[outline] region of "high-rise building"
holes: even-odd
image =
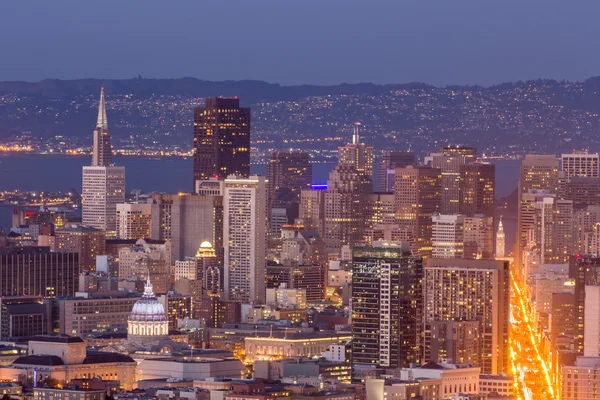
[[[472,163],[476,161],[476,156],[477,152],[476,148],[472,147],[465,146],[459,145],[448,145],[450,146],[445,146],[437,148],[437,152],[445,154],[454,155],[456,154],[465,157],[465,163],[468,164]]]
[[[80,271],[96,271],[96,256],[106,254],[106,240],[105,233],[101,230],[89,227],[77,225],[66,225],[63,230],[56,231],[55,236],[55,246],[57,252],[68,253],[78,253],[79,257]]]
[[[373,171],[373,146],[368,146],[360,142],[359,131],[360,123],[356,122],[354,124],[354,131],[352,139],[352,143],[347,144],[338,148],[338,166],[345,166],[354,167],[355,170],[365,178],[372,181]]]
[[[600,205],[600,179],[596,178],[575,176],[570,178],[561,186],[560,197],[564,199],[573,201],[574,207],[577,210],[587,207],[587,206]]]
[[[395,205],[397,222],[402,240],[410,243],[413,251],[418,251],[420,255],[427,256],[431,254],[432,248],[432,214],[440,211],[441,197],[441,170],[436,168],[409,166],[405,168],[397,168],[395,176],[396,181],[395,188]]]
[[[108,127],[107,116],[104,92],[104,88],[102,86],[99,104],[97,123],[96,127],[93,132],[93,147],[92,166],[103,167],[107,167],[113,164],[112,160],[111,135]]]
[[[404,243],[376,242],[373,247],[355,247],[353,251],[352,270],[352,365],[365,364],[391,368],[407,367],[412,363],[421,363],[422,294],[421,289],[423,269],[422,258],[412,255],[408,244]]]
[[[425,261],[423,284],[425,339],[425,360],[431,360],[430,348],[433,338],[431,329],[432,323],[443,321],[478,321],[480,325],[483,357],[480,366],[483,373],[499,373],[508,371],[509,313],[509,262],[496,260],[476,260],[438,259],[430,258]]]
[[[326,185],[313,185],[312,189],[302,189],[300,198],[299,223],[307,229],[314,230],[320,237],[324,237],[325,227],[325,195],[327,187]]]
[[[170,246],[168,241],[163,244],[150,244],[141,239],[132,246],[119,249],[119,273],[118,275],[120,279],[128,279],[142,281],[149,277],[155,284],[156,289],[158,293],[166,293],[170,288],[170,267],[169,258]]]
[[[12,296],[8,297],[2,296],[0,299],[0,340],[5,341],[12,341],[22,338],[29,338],[35,336],[48,334],[52,332],[52,300],[43,298],[39,296]]]
[[[225,179],[224,188],[224,224],[223,233],[225,268],[224,293],[226,299],[243,302],[265,300],[266,236],[266,188],[264,177],[256,176],[245,178],[234,176],[230,176]]]
[[[520,268],[522,264],[523,254],[527,245],[527,237],[530,226],[529,215],[532,215],[532,197],[531,193],[539,192],[539,190],[546,191],[551,194],[556,194],[558,190],[558,161],[555,155],[526,155],[521,164],[519,177],[518,196],[519,205],[517,235],[515,257],[515,264]]]
[[[459,212],[467,217],[471,217],[476,214],[482,214],[487,217],[493,217],[495,209],[495,165],[487,163],[475,163],[471,164],[465,164],[460,166],[460,181]]]
[[[598,178],[599,174],[599,159],[600,155],[597,153],[593,154],[589,154],[585,152],[580,153],[562,154],[562,169],[566,174],[566,178],[577,177],[583,177]]]
[[[362,239],[366,215],[366,200],[369,184],[364,180],[364,176],[351,166],[339,166],[330,172],[326,191],[324,195],[325,230],[323,238],[329,253],[338,253],[343,245],[353,246]]]
[[[496,235],[496,253],[495,253],[497,258],[501,258],[505,257],[505,235],[503,227],[502,217],[501,215],[500,219],[497,232]]]
[[[78,253],[53,253],[46,247],[27,246],[29,247],[0,248],[0,296],[17,296],[28,295],[48,297],[73,296],[78,288],[79,262]]]
[[[118,203],[123,203],[125,199],[125,168],[117,166],[101,167],[89,166],[83,166],[82,212],[82,224],[102,230],[106,232],[108,236],[115,236],[117,225],[116,207]]]
[[[293,204],[298,205],[300,201],[301,191],[304,189],[309,189],[312,182],[312,166],[309,162],[309,155],[305,152],[273,152],[266,168],[266,174],[268,194],[268,205],[269,213],[272,208],[276,206],[286,206]]]
[[[126,203],[117,205],[117,237],[120,239],[135,239],[150,238],[150,231],[151,211],[152,205],[147,203]]]
[[[83,166],[82,193],[82,225],[90,226],[104,231],[110,236],[116,236],[116,205],[125,201],[125,168],[116,166],[112,162],[112,152],[106,114],[106,107],[104,97],[104,90],[102,89],[101,94],[97,124],[93,134],[94,144],[92,160],[92,166]]]
[[[447,215],[443,215],[435,212],[432,217],[432,258],[463,258],[464,254],[464,216],[459,214]]]
[[[200,244],[206,241],[213,244],[218,261],[222,266],[223,260],[223,195],[196,195],[184,193],[178,194],[153,194],[151,208],[151,239],[156,240],[171,240],[171,258],[169,262],[173,265],[176,261],[195,256]]]
[[[552,348],[556,348],[556,339],[561,336],[569,336],[574,337],[576,333],[577,315],[575,307],[575,293],[553,293],[551,303],[551,312],[552,316],[551,321],[550,335],[552,346]]]
[[[600,285],[600,258],[579,255],[571,258],[569,276],[575,280],[575,310],[576,320],[575,349],[579,354],[583,354],[584,350],[585,314],[586,302],[586,287],[591,286]]]
[[[282,284],[291,289],[304,289],[306,292],[306,299],[308,303],[320,303],[325,298],[326,280],[326,269],[323,263],[311,263],[299,264],[295,262],[286,262],[283,264],[271,265],[267,265],[266,271],[266,284],[269,289],[282,287]]]
[[[459,213],[459,209],[461,197],[461,168],[467,161],[466,157],[459,153],[443,153],[430,153],[425,159],[426,164],[441,171],[441,197],[440,212],[443,214],[455,214]]]
[[[399,151],[383,150],[382,154],[382,158],[377,170],[377,179],[376,192],[393,192],[394,180],[391,180],[391,185],[389,184],[390,180],[388,177],[388,171],[395,175],[395,168],[403,168],[416,165],[416,160],[415,153],[411,151]]]
[[[561,400],[590,400],[598,398],[597,389],[600,384],[600,357],[577,357],[575,365],[568,365],[563,367],[562,372],[562,387]]]
[[[239,98],[207,98],[204,107],[197,107],[194,111],[194,189],[196,180],[206,180],[210,178],[218,178],[223,179],[230,175],[235,175],[246,178],[250,175],[250,127],[251,117],[250,108],[241,108]]]
[[[488,258],[492,258],[494,251],[494,237],[493,224],[494,218],[491,216],[485,216],[482,214],[476,214],[471,217],[464,217],[464,230],[463,234],[464,244],[464,258],[469,259]]]
[[[573,224],[574,222],[573,233],[573,254],[580,254],[600,256],[600,205],[596,205],[594,206],[589,206],[574,213]]]

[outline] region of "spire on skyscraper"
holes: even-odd
[[[354,130],[352,140],[352,144],[357,145],[355,144],[359,144],[359,130],[360,122],[354,122]]]
[[[107,117],[105,99],[104,93],[104,89],[102,86],[101,90],[99,106],[98,113],[97,123],[96,127],[104,130],[108,129]]]

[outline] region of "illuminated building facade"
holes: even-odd
[[[464,230],[463,234],[464,244],[464,251],[463,249],[464,258],[470,259],[483,258],[492,258],[494,251],[494,237],[493,224],[494,218],[491,216],[485,216],[481,214],[475,214],[473,217],[464,217]]]
[[[101,91],[98,112],[97,125],[93,132],[93,147],[92,166],[103,167],[111,166],[113,164],[112,159],[111,135],[108,127],[106,107],[104,92],[104,88],[102,86]]]
[[[249,178],[242,178],[235,176],[229,176],[224,182],[224,222],[223,226],[225,270],[224,289],[224,295],[227,300],[246,302],[260,300],[264,302],[265,298],[266,238],[266,192],[265,177],[253,176]]]
[[[566,173],[566,178],[577,177],[583,177],[598,178],[599,174],[599,159],[600,155],[598,153],[592,154],[583,152],[579,153],[563,154],[562,153],[561,160],[562,171]]]
[[[136,240],[146,238],[150,238],[151,204],[141,203],[129,204],[131,203],[117,204],[117,237],[120,239],[132,239]]]
[[[416,160],[415,153],[411,151],[401,151],[383,150],[381,162],[378,166],[377,183],[375,188],[377,192],[384,193],[389,193],[393,192],[393,179],[389,185],[390,180],[388,178],[388,171],[395,174],[395,168],[403,168],[412,165],[416,165]]]
[[[27,246],[29,247],[0,248],[0,296],[7,296],[37,295],[45,297],[73,296],[77,290],[79,270],[79,255],[75,253],[53,253],[46,247]]]
[[[441,321],[478,321],[480,326],[483,360],[479,366],[484,373],[508,372],[509,308],[509,261],[482,260],[436,259],[432,258],[425,261],[423,285],[424,297],[425,353],[426,360],[432,360],[430,352],[433,337],[430,324]]]
[[[170,263],[174,265],[177,260],[183,260],[187,257],[195,257],[199,244],[208,241],[213,245],[219,265],[223,265],[223,195],[196,195],[184,193],[178,194],[153,194],[152,198],[151,221],[151,238],[155,240],[171,240],[171,252]]]
[[[494,217],[495,203],[495,165],[486,163],[476,163],[472,164],[460,165],[460,193],[459,212],[467,217],[471,217],[477,214],[482,214],[487,217]]]
[[[395,180],[395,206],[397,222],[402,240],[410,243],[413,250],[424,256],[430,255],[432,251],[432,216],[434,212],[439,212],[441,201],[441,169],[426,167],[410,167],[396,169]]]
[[[116,166],[83,166],[82,212],[82,224],[105,231],[108,237],[113,237],[116,235],[117,225],[117,204],[125,202],[125,168]]]
[[[96,271],[96,256],[106,254],[106,237],[104,231],[90,227],[75,225],[68,225],[62,230],[55,232],[55,246],[57,252],[68,253],[79,253],[80,270]]]
[[[407,367],[410,363],[421,362],[422,293],[421,288],[423,269],[422,259],[411,254],[408,244],[404,243],[376,242],[373,247],[356,247],[353,252],[352,269],[352,363],[375,365],[382,367]]]
[[[309,189],[312,182],[312,166],[309,162],[309,157],[308,153],[302,152],[273,152],[267,165],[266,169],[266,173],[268,196],[268,209],[270,214],[272,208],[276,206],[284,206],[290,204],[298,204],[300,201],[300,196],[302,189]]]
[[[313,230],[322,238],[324,237],[325,227],[325,196],[327,185],[313,185],[312,189],[305,189],[301,190],[299,216],[299,222],[307,229]]]
[[[501,258],[505,257],[505,235],[503,227],[502,217],[500,217],[498,228],[496,235],[496,251],[495,253],[497,258]]]
[[[351,339],[350,335],[322,332],[324,333],[297,333],[293,332],[289,333],[274,332],[270,337],[255,337],[247,336],[245,339],[245,344],[246,362],[252,362],[260,360],[270,361],[298,357],[308,357],[321,356],[324,351],[327,351],[332,344],[342,344],[347,342]]]
[[[245,178],[250,176],[250,127],[251,117],[250,108],[241,108],[239,98],[207,98],[204,107],[197,107],[194,111],[194,187],[197,180],[207,180],[211,178],[218,178],[223,179],[230,175],[235,175]]]
[[[288,289],[304,289],[306,292],[306,299],[307,303],[319,303],[325,298],[326,282],[326,269],[324,264],[320,263],[301,265],[294,263],[286,263],[275,265],[267,265],[266,270],[266,284],[269,289],[282,287],[284,283]]]
[[[464,216],[459,214],[445,215],[434,213],[432,217],[432,258],[463,258],[464,252]]]

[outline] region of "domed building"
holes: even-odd
[[[153,287],[148,276],[143,297],[135,303],[128,321],[127,338],[125,345],[132,351],[142,350],[154,352],[171,353],[179,346],[169,336],[169,329],[167,316],[163,306],[155,297],[153,291]]]

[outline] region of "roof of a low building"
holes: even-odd
[[[61,343],[84,343],[83,339],[77,336],[72,336],[64,334],[51,334],[47,335],[42,335],[36,336],[30,339],[30,341],[42,342]]]

